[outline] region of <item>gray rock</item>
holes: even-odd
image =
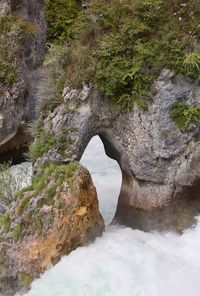
[[[190,131],[184,132],[180,130],[170,116],[170,111],[173,105],[182,99],[186,99],[188,104],[200,104],[200,86],[183,79],[172,80],[173,73],[164,69],[155,84],[157,92],[149,106],[148,111],[144,111],[135,105],[132,112],[121,112],[110,106],[102,95],[93,89],[87,90],[88,94],[82,102],[79,91],[66,88],[63,94],[64,103],[55,109],[45,120],[45,129],[52,131],[55,136],[65,128],[69,130],[71,141],[63,156],[54,150],[50,151],[37,161],[35,166],[45,160],[59,160],[63,162],[67,162],[80,159],[92,136],[99,135],[104,145],[106,154],[118,162],[122,171],[123,181],[115,219],[127,225],[145,230],[158,229],[174,229],[181,231],[186,227],[194,222],[194,216],[200,209],[200,128],[199,124]]]
[[[44,2],[40,0],[22,0],[20,4],[15,7],[14,2],[5,0],[1,0],[0,7],[0,16],[4,16],[10,13],[16,12],[23,20],[32,24],[32,26],[36,28],[35,32],[26,36],[22,44],[20,44],[20,59],[13,56],[13,62],[15,62],[17,66],[17,80],[11,85],[4,85],[0,83],[0,145],[5,143],[16,135],[18,129],[21,123],[27,122],[35,118],[35,107],[37,99],[37,87],[39,76],[37,69],[42,63],[44,58],[46,37],[46,30],[45,17]],[[18,38],[13,37],[12,44],[13,48],[17,48],[19,46],[19,42]]]

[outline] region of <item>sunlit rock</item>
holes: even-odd
[[[62,256],[68,254],[76,248],[94,240],[97,236],[101,235],[104,228],[104,223],[101,215],[99,211],[98,201],[95,188],[92,182],[89,172],[77,163],[67,165],[51,165],[43,169],[33,179],[32,185],[18,193],[17,201],[14,203],[1,222],[0,253],[0,296],[9,296],[13,295],[17,292],[23,292],[27,290],[32,280],[40,276],[41,273],[59,261]]]

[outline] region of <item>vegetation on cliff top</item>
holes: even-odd
[[[152,86],[154,79],[159,76],[161,69],[166,68],[173,70],[176,75],[181,75],[186,76],[196,82],[200,82],[200,47],[199,43],[200,37],[200,0],[189,0],[183,1],[177,0],[113,0],[109,1],[103,0],[92,0],[88,2],[87,9],[80,11],[72,25],[62,32],[62,41],[66,41],[63,47],[65,48],[64,77],[61,82],[76,88],[81,88],[83,84],[87,84],[91,83],[99,89],[111,103],[123,110],[131,110],[135,102],[145,109],[147,109],[148,102],[152,97],[154,93]],[[52,36],[49,36],[50,41],[55,35],[52,31]],[[62,16],[65,13],[60,10]],[[49,35],[52,29],[50,27]]]

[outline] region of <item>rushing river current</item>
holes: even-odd
[[[82,162],[90,171],[97,189],[100,202],[100,209],[107,225],[105,233],[92,244],[88,246],[79,248],[72,252],[69,256],[63,257],[61,261],[55,266],[43,274],[40,279],[34,281],[30,291],[25,295],[30,296],[187,296],[200,296],[200,217],[197,226],[188,230],[181,236],[174,233],[156,233],[158,232],[147,233],[120,226],[109,226],[115,211],[121,183],[121,174],[117,164],[105,156],[102,144],[99,138],[95,136],[88,146],[82,159]]]

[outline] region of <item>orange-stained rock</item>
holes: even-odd
[[[3,233],[3,238],[0,244],[0,295],[2,296],[13,295],[18,291],[24,292],[30,284],[31,280],[37,277],[48,268],[58,262],[63,255],[67,255],[71,251],[78,247],[86,244],[97,236],[101,235],[104,228],[104,223],[101,215],[99,211],[98,201],[96,191],[89,173],[85,168],[79,166],[74,169],[70,176],[66,177],[62,183],[54,187],[58,179],[61,175],[61,170],[56,173],[52,172],[48,177],[43,188],[38,195],[35,195],[32,187],[31,191],[23,194],[12,208],[11,215],[11,225],[8,233]],[[19,216],[15,215],[15,210],[18,206],[18,213],[20,204],[22,208]],[[22,207],[22,202],[28,198],[28,202],[25,208]],[[55,194],[50,196],[50,188],[54,188]],[[45,176],[46,171],[42,172]],[[1,270],[6,270],[6,273]]]

